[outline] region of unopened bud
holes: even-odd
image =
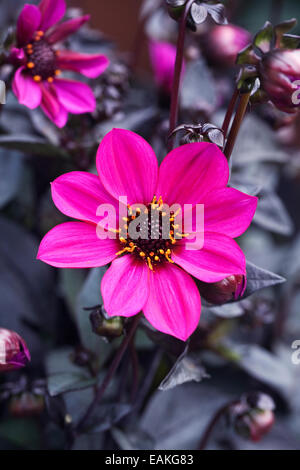
[[[26,344],[24,340],[16,333],[12,331],[6,329],[0,328],[0,372],[18,369],[25,366],[30,360],[30,354]]]
[[[276,107],[285,112],[292,113],[300,106],[300,49],[294,50],[275,50],[266,55],[262,60],[259,68],[262,87]]]
[[[22,417],[35,416],[39,415],[43,412],[44,408],[44,397],[41,395],[37,395],[31,392],[25,392],[17,396],[12,397],[9,404],[9,410],[12,415],[16,417]]]
[[[199,289],[201,294],[205,300],[212,304],[216,305],[220,305],[230,301],[237,300],[244,294],[246,286],[246,277],[242,275],[231,275],[223,280],[213,283],[209,283],[201,282],[199,285]]]
[[[230,67],[234,65],[236,61],[238,53],[248,45],[251,41],[251,34],[244,29],[234,25],[222,25],[220,26],[214,26],[208,34],[204,38],[204,43],[203,52],[211,62],[222,67]]]
[[[93,332],[98,335],[106,338],[109,340],[119,337],[123,334],[123,321],[121,317],[115,317],[107,319],[103,314],[102,309],[99,308],[91,312],[90,316],[90,320]]]

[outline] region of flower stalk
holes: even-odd
[[[177,43],[177,49],[175,65],[171,98],[170,120],[169,123],[169,134],[171,134],[175,128],[177,123],[178,113],[179,92],[180,82],[183,64],[184,50],[185,36],[187,20],[188,15],[191,7],[195,0],[190,0],[186,3],[185,8],[180,21],[179,31]],[[168,151],[172,150],[173,147],[174,137],[171,137],[168,142]]]
[[[248,105],[251,94],[251,92],[247,92],[249,93],[244,93],[240,95],[240,99],[238,107],[231,129],[224,149],[224,154],[229,162],[240,128],[247,110]]]
[[[223,134],[225,139],[226,139],[229,127],[233,114],[239,95],[238,89],[236,88],[235,88],[230,102],[226,113],[222,127]]]
[[[117,369],[136,331],[140,318],[141,314],[137,314],[133,319],[128,333],[125,337],[118,350],[101,385],[97,390],[93,401],[88,408],[86,412],[80,421],[74,433],[75,436],[83,430],[89,419],[92,415],[95,409],[101,400]]]

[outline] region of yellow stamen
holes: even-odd
[[[159,256],[155,256],[154,260],[155,258],[155,261],[159,261],[160,257],[159,259]]]
[[[145,257],[145,253],[144,252],[140,252],[139,254],[143,259]]]
[[[28,62],[27,64],[27,68],[32,69],[36,66],[35,65],[34,62]]]
[[[57,69],[56,69],[54,73],[55,73],[56,77],[57,76],[61,74],[61,70]]]
[[[159,253],[162,254],[164,254],[165,253],[163,249],[159,249]]]
[[[147,261],[148,267],[151,268],[149,269],[153,271],[153,268],[150,257],[147,257]]]
[[[154,256],[154,252],[150,252],[150,256],[153,257]]]
[[[175,232],[176,236],[181,237],[185,238],[183,237],[188,237],[191,235],[188,233],[182,233],[176,232],[176,234]]]
[[[40,30],[36,32],[37,36],[42,37],[44,34],[44,32]]]
[[[33,78],[34,81],[36,82],[40,82],[42,79],[40,75],[35,75]]]
[[[49,83],[53,83],[54,79],[53,77],[48,77],[47,80]]]
[[[165,257],[167,260],[168,261],[171,263],[175,263],[174,262],[169,256],[171,254],[171,250],[169,249],[168,249],[165,254]]]

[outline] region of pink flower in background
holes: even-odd
[[[25,342],[18,334],[12,331],[0,327],[0,372],[4,372],[21,368],[25,366],[30,359],[30,354]]]
[[[96,160],[98,175],[81,172],[71,172],[58,177],[52,184],[52,197],[57,208],[66,215],[81,221],[64,223],[55,227],[43,238],[37,258],[55,267],[78,268],[98,267],[113,262],[103,277],[101,288],[105,308],[109,316],[132,316],[141,311],[153,326],[163,332],[185,340],[193,333],[200,319],[201,303],[199,291],[191,276],[206,282],[217,282],[233,274],[245,275],[245,258],[242,251],[233,239],[243,233],[250,224],[256,209],[257,199],[232,188],[228,188],[229,168],[225,157],[216,145],[208,143],[192,143],[177,148],[168,154],[159,168],[156,157],[151,147],[143,138],[129,131],[114,129],[104,137],[99,147]],[[163,239],[159,231],[159,238],[140,238],[136,240],[122,237],[122,231],[127,231],[129,223],[133,220],[131,205],[137,203],[146,205],[148,214],[159,210],[161,217],[165,216],[164,205],[178,204],[183,208],[184,204],[204,204],[204,244],[202,249],[189,249],[185,238],[174,240],[175,227],[174,217],[169,216],[170,226],[169,238]],[[127,215],[116,239],[101,239],[97,237],[96,228],[100,218],[97,214],[98,205],[111,204],[118,214],[119,196],[126,196],[128,204]],[[151,234],[151,221],[146,230]]]
[[[155,80],[158,86],[162,88],[167,94],[171,94],[176,56],[176,48],[173,44],[165,42],[151,40],[149,43],[149,50],[151,62],[154,73]],[[182,76],[184,72],[184,65],[183,67]]]
[[[45,113],[58,127],[62,127],[67,123],[68,113],[77,114],[92,112],[96,106],[95,98],[91,89],[88,85],[77,81],[59,78],[61,70],[68,70],[77,72],[89,78],[96,78],[108,67],[108,59],[103,55],[99,54],[95,55],[83,54],[71,51],[55,49],[54,44],[63,40],[68,36],[76,31],[89,19],[89,15],[59,23],[65,13],[66,5],[64,0],[42,0],[39,6],[26,4],[20,14],[17,23],[17,46],[11,50],[11,59],[18,67],[15,73],[12,88],[20,103],[31,109],[36,109],[39,105]]]
[[[218,65],[227,67],[231,67],[235,64],[238,53],[248,45],[251,43],[251,34],[246,30],[235,25],[218,25],[213,27],[209,33],[204,38],[205,45],[203,49],[208,58]]]

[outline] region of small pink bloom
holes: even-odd
[[[222,25],[214,26],[204,39],[205,43],[204,52],[213,62],[226,67],[230,67],[234,65],[237,57],[237,54],[249,44],[251,43],[251,34],[246,30],[235,25]]]
[[[105,56],[100,54],[88,55],[75,52],[56,49],[54,45],[76,31],[89,19],[89,15],[84,16],[61,23],[58,23],[64,15],[66,9],[65,0],[42,0],[38,7],[26,4],[20,14],[17,23],[17,47],[12,48],[10,59],[18,67],[14,77],[12,88],[20,103],[32,109],[40,106],[48,117],[60,128],[66,124],[68,117],[68,113],[77,114],[93,112],[96,106],[95,98],[92,91],[88,85],[72,80],[66,80],[58,78],[61,70],[68,70],[77,72],[89,78],[96,78],[108,67],[108,60]]]
[[[245,275],[245,256],[233,238],[239,236],[248,228],[256,209],[257,199],[228,187],[229,168],[225,157],[216,145],[208,143],[194,143],[185,145],[169,152],[158,170],[157,159],[152,149],[146,141],[135,133],[126,130],[114,129],[105,136],[99,147],[96,160],[98,176],[82,172],[71,172],[57,178],[52,184],[52,197],[57,208],[66,215],[80,221],[65,223],[54,228],[43,238],[39,249],[38,258],[52,266],[74,268],[102,266],[113,262],[103,278],[101,288],[105,308],[109,316],[132,316],[142,310],[150,323],[159,330],[185,341],[193,333],[199,322],[201,307],[200,295],[192,276],[205,282],[217,282],[231,275]],[[174,240],[174,233],[177,229],[171,215],[169,219],[173,232],[167,237],[143,237],[133,240],[127,235],[128,225],[133,219],[130,205],[135,204],[145,204],[150,215],[154,211],[160,211],[160,218],[167,216],[163,211],[164,204],[176,204],[191,204],[190,211],[198,204],[204,204],[204,246],[200,249],[189,249],[185,238]],[[96,228],[101,219],[97,212],[98,205],[109,204],[116,209],[117,218],[120,196],[127,196],[127,222],[120,224],[117,238],[97,238]],[[149,235],[152,231],[151,218],[147,229]],[[191,214],[187,211],[187,222]],[[126,239],[121,235],[126,231]]]
[[[4,372],[12,370],[18,369],[25,366],[30,359],[30,354],[25,342],[18,334],[12,331],[0,327],[0,372]]]
[[[161,87],[164,92],[171,95],[173,81],[174,69],[176,57],[176,47],[170,43],[151,40],[149,43],[149,50],[151,62],[154,74],[155,80],[158,86]],[[184,64],[182,74],[183,76],[184,70]]]

